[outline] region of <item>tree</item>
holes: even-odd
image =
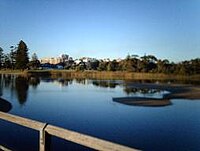
[[[11,68],[14,69],[16,61],[16,53],[17,47],[11,46],[10,48],[11,50],[9,56],[10,56]]]
[[[2,63],[3,59],[3,50],[0,46],[0,70],[2,67],[2,65],[3,61]]]
[[[32,56],[32,58],[30,62],[28,64],[29,68],[34,69],[38,69],[36,68],[40,67],[40,61],[39,61],[37,56],[35,52]]]
[[[107,70],[110,71],[116,71],[117,65],[117,64],[116,60],[112,60],[114,61],[110,61],[107,66]]]
[[[192,74],[200,74],[200,58],[195,58],[197,59],[193,59],[189,62],[191,62],[191,70]]]
[[[141,62],[140,60],[139,67],[141,72],[155,72],[156,68],[156,66],[157,58],[155,56],[151,55],[146,55],[148,56],[145,55],[141,57]]]
[[[4,56],[4,68],[8,69],[11,68],[11,62],[8,54],[7,54],[5,55]]]
[[[100,61],[99,64],[98,68],[96,68],[100,71],[106,71],[107,69],[107,67],[108,63],[104,61]]]
[[[28,49],[26,43],[21,40],[18,45],[17,51],[16,54],[16,67],[17,69],[21,69],[23,70],[27,68],[27,65],[29,61],[28,54]]]
[[[37,61],[38,59],[37,54],[35,53],[33,53],[31,61]]]

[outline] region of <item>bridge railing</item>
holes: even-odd
[[[50,145],[48,141],[50,136],[55,136],[62,139],[75,143],[80,145],[85,146],[92,149],[106,151],[135,151],[138,149],[135,149],[121,145],[111,142],[97,138],[87,135],[76,132],[62,128],[45,123],[29,119],[14,115],[2,112],[0,112],[0,119],[3,120],[13,123],[29,128],[39,131],[39,151],[46,151],[49,149],[49,145]],[[0,145],[0,150],[10,150]]]

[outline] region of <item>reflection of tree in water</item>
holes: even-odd
[[[67,86],[71,84],[72,84],[73,80],[74,79],[69,79],[57,78],[55,79],[50,77],[46,78],[42,78],[41,76],[41,80],[44,82],[52,83],[54,82],[58,82],[58,83],[62,85],[60,86]]]
[[[3,94],[3,89],[6,88],[11,88],[11,95],[14,89],[14,82],[16,75],[6,74],[0,74],[0,96],[4,95]]]
[[[128,95],[132,93],[136,93],[147,94],[154,94],[160,92],[160,90],[159,89],[155,89],[141,88],[134,88],[126,87],[122,90],[125,90],[123,91],[127,93],[125,94],[129,94]]]
[[[75,79],[76,83],[83,84],[85,85],[86,83],[86,79],[79,79],[77,78]]]
[[[31,85],[35,90],[37,87],[40,83],[40,78],[38,77],[30,77],[29,80],[29,85]]]
[[[3,78],[1,74],[0,76],[0,96],[4,95],[3,94]]]
[[[61,78],[57,80],[62,86],[68,86],[70,83],[71,85],[73,80],[71,79],[63,79]]]
[[[4,84],[5,88],[6,88],[10,87],[13,75],[3,75]]]
[[[4,88],[8,88],[11,89],[11,97],[13,94],[13,92],[16,92],[17,97],[20,104],[24,104],[26,102],[27,96],[27,92],[30,84],[33,88],[37,88],[38,84],[39,86],[40,81],[39,77],[30,77],[18,76],[10,74],[0,74],[0,96],[4,95],[3,94],[3,90]]]
[[[93,81],[92,84],[96,86],[100,87],[109,88],[107,87],[111,88],[115,88],[118,84],[119,86],[119,84],[112,81]]]
[[[27,78],[23,77],[19,77],[21,76],[17,77],[16,76],[15,82],[15,86],[18,99],[19,103],[23,105],[26,101],[27,99],[27,93],[29,86]]]

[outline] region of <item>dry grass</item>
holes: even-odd
[[[28,71],[24,70],[25,71],[19,70],[9,70],[11,69],[7,70],[3,69],[5,70],[0,70],[0,74],[24,74]]]
[[[105,79],[116,80],[120,79],[125,80],[185,80],[196,81],[200,81],[200,75],[177,75],[173,74],[153,73],[140,73],[132,72],[114,71],[116,72],[108,71],[84,71],[64,70],[23,70],[25,71],[19,70],[0,70],[0,74],[19,74],[28,75],[47,76],[67,78],[79,78],[98,79]]]
[[[81,78],[100,79],[117,79],[138,80],[142,79],[149,80],[189,80],[200,80],[200,75],[190,75],[192,76],[184,75],[165,74],[159,73],[143,73],[127,72],[115,71],[117,72],[103,71],[79,71],[61,70],[36,70],[32,71],[27,71],[28,74],[39,75],[50,75],[54,77],[73,78]]]

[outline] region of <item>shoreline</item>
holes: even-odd
[[[196,75],[181,75],[173,74],[153,73],[145,73],[135,72],[115,71],[105,71],[87,70],[83,71],[67,70],[23,70],[25,71],[19,70],[0,70],[0,74],[15,74],[19,75],[36,76],[49,76],[53,77],[72,78],[87,78],[94,79],[120,80],[185,80],[196,81],[200,81],[200,74]]]
[[[200,74],[198,75],[178,75],[172,74],[154,73],[142,73],[134,72],[116,71],[95,71],[89,70],[83,71],[65,70],[29,70],[25,72],[28,75],[38,76],[47,75],[54,77],[71,78],[83,78],[98,79],[123,80],[189,80],[200,81]]]
[[[9,74],[18,75],[22,75],[26,74],[26,70],[22,71],[23,70],[0,70],[0,74]]]

